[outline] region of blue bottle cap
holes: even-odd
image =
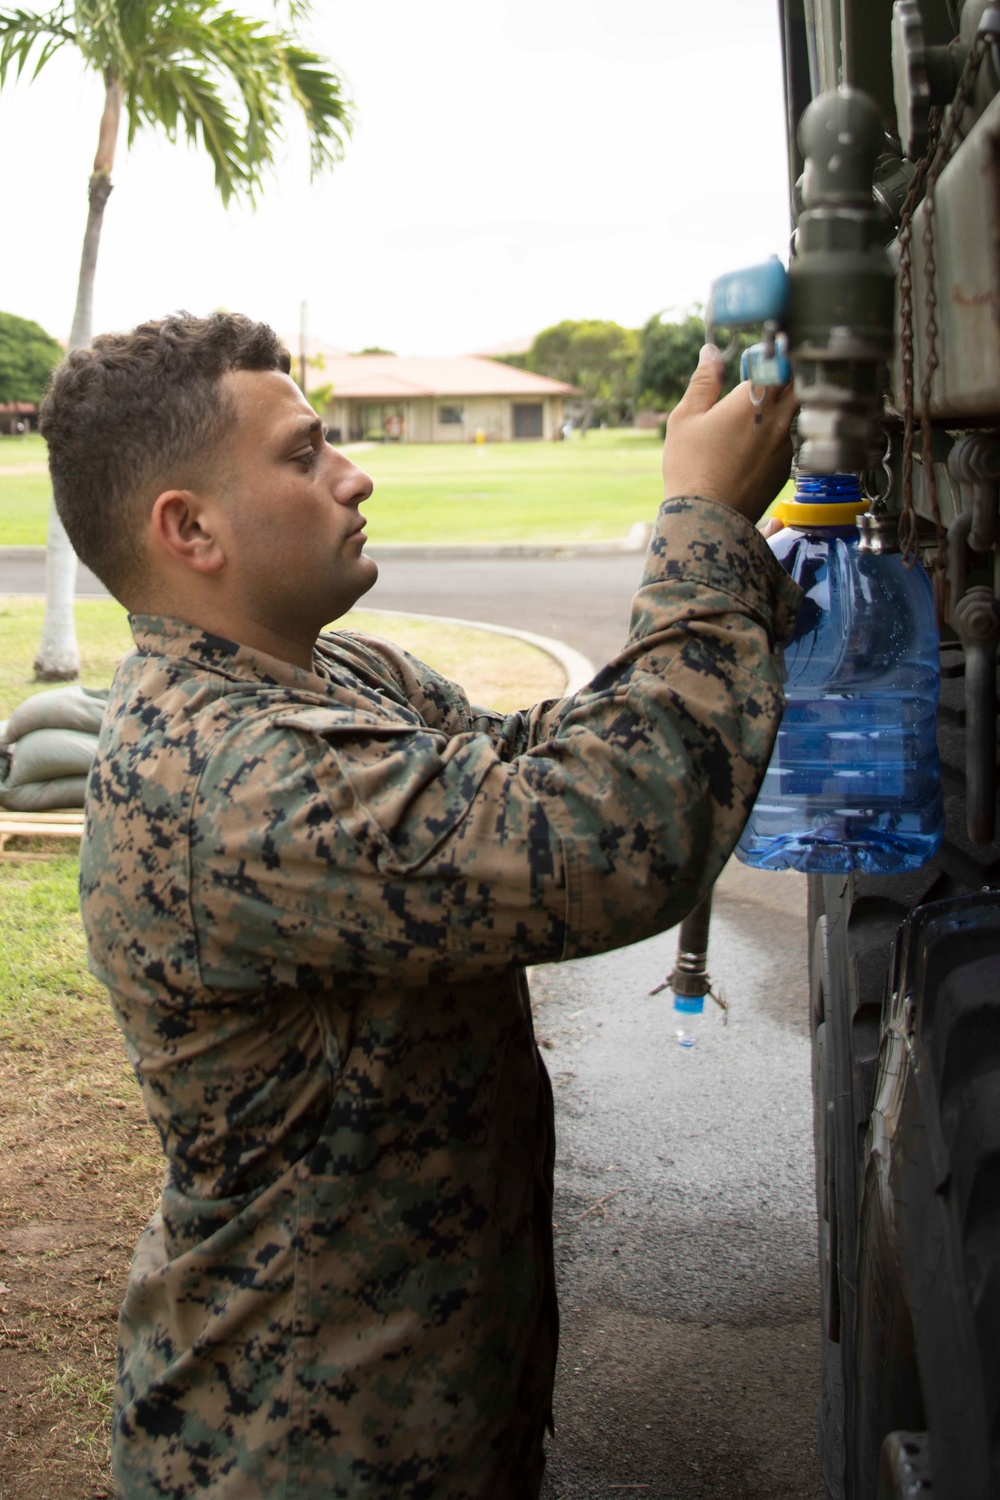
[[[684,1014],[696,1015],[702,1013],[704,1009],[704,996],[690,997],[674,994],[673,1007],[676,1012]]]

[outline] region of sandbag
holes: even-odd
[[[1,788],[7,792],[27,784],[65,778],[86,777],[96,755],[98,735],[65,729],[40,729],[23,735],[8,746],[6,753],[9,757],[9,768]]]
[[[68,808],[80,808],[84,806],[87,777],[79,776],[28,783],[8,790],[0,786],[0,808],[19,813],[37,812]]]
[[[70,730],[95,735],[99,732],[109,689],[87,689],[75,684],[40,693],[24,701],[14,710],[6,724],[3,734],[3,741],[9,744],[39,730]]]

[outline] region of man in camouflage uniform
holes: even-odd
[[[782,703],[774,642],[787,632],[798,597],[752,524],[787,472],[790,396],[773,401],[755,430],[745,389],[719,402],[719,362],[706,356],[672,422],[664,458],[665,489],[624,649],[576,696],[503,717],[470,706],[460,688],[381,640],[321,631],[375,581],[358,509],[372,482],[327,443],[271,331],[232,314],[151,324],[69,355],[43,408],[55,493],[75,549],[129,607],[136,646],[117,672],[89,790],[80,893],[93,970],[106,984],[167,1162],[160,1209],[139,1241],[122,1310],[113,1444],[119,1496],[280,1500],[517,1500],[538,1495],[558,1336],[551,1235],[553,1136],[550,1086],[534,1041],[523,965],[579,957],[638,940],[676,923],[714,881],[740,833],[768,759]]]

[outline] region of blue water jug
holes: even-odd
[[[787,704],[765,780],[735,853],[743,862],[759,868],[821,874],[849,873],[888,874],[916,870],[934,855],[940,845],[944,820],[936,739],[939,645],[931,585],[921,566],[906,568],[894,539],[895,521],[855,520],[863,507],[858,480],[852,474],[801,477],[795,500],[780,507],[786,527],[769,542],[776,557],[805,592],[791,641],[784,646]]]

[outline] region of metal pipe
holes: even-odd
[[[966,589],[970,552],[987,555],[996,545],[998,530],[998,497],[1000,481],[1000,443],[993,433],[970,433],[957,440],[949,453],[948,470],[957,484],[965,507],[948,528],[948,579],[951,603],[950,620],[962,643],[965,659],[965,718],[967,827],[970,840],[979,845],[992,843],[996,824],[996,771],[997,729],[996,661],[1000,630],[1000,605],[991,587],[980,585]]]
[[[952,522],[948,528],[947,537],[947,569],[949,592],[953,616],[964,594],[968,567],[968,538],[973,522],[972,511],[963,511]]]
[[[853,18],[850,5],[850,0],[841,0],[840,8],[841,52],[841,84],[847,86],[851,84],[852,78],[853,42]]]
[[[681,923],[675,966],[667,982],[675,994],[688,998],[702,997],[710,992],[711,982],[707,972],[707,958],[713,894],[715,888],[711,888]]]
[[[963,512],[971,509],[972,516],[971,527],[967,529],[968,548],[977,553],[988,553],[996,543],[1000,510],[1000,442],[994,432],[967,433],[955,441],[949,454],[947,464],[949,475],[958,485],[962,499]]]
[[[952,623],[962,642],[965,658],[966,805],[969,838],[974,844],[991,844],[995,833],[997,718],[996,677],[997,644],[1000,639],[1000,605],[989,586],[976,586],[965,593],[952,611]]]
[[[972,842],[981,845],[991,845],[994,836],[996,792],[994,783],[996,756],[996,647],[974,646],[966,650],[966,706],[967,766],[967,812],[969,836]]]

